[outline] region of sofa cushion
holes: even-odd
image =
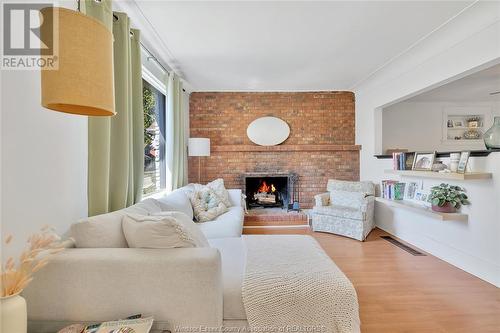
[[[215,193],[213,190],[208,187],[203,187],[202,189],[192,192],[189,196],[193,209],[195,218],[199,222],[205,222],[214,220],[214,219],[227,211],[227,207]]]
[[[193,211],[192,206],[184,188],[175,190],[161,198],[157,199],[162,211],[179,211],[185,214],[192,220],[193,218]]]
[[[161,209],[157,201],[153,199],[145,199],[145,200],[124,209],[109,213],[97,215],[83,219],[72,225],[70,229],[70,234],[75,240],[75,246],[81,248],[127,248],[127,243],[122,228],[122,220],[123,216],[129,213],[144,215],[149,215],[156,212],[160,212]]]
[[[127,242],[123,233],[121,224],[123,217],[126,213],[122,210],[114,212],[98,215],[83,219],[76,223],[71,225],[70,232],[71,236],[75,241],[75,246],[79,248],[127,248]]]
[[[162,216],[146,216],[133,214],[129,214],[123,217],[123,231],[129,247],[134,248],[174,248],[197,247],[209,247],[208,243],[205,237],[190,218],[181,212],[168,212]]]
[[[224,181],[221,177],[207,184],[206,186],[213,190],[219,199],[223,202],[226,207],[231,207],[232,205],[231,200],[230,202],[229,194],[224,185]]]
[[[334,205],[330,205],[328,206],[316,206],[313,208],[313,212],[318,214],[346,218],[358,220],[364,220],[366,215],[367,214],[359,209],[349,207]]]
[[[229,208],[227,212],[217,217],[215,220],[196,224],[208,239],[216,238],[233,237],[240,237],[242,233],[244,213],[242,206],[234,206]]]
[[[135,210],[141,210],[146,212],[148,214],[142,214],[145,215],[150,215],[154,213],[162,211],[160,204],[157,200],[150,198],[148,198],[136,204],[131,206],[124,209],[127,213],[131,213]]]
[[[223,320],[242,320],[246,319],[246,314],[242,298],[242,285],[244,276],[246,259],[246,253],[243,238],[233,238],[210,239],[209,242],[211,247],[218,249],[221,255],[222,268],[223,292]]]

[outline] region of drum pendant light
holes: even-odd
[[[91,116],[115,116],[113,65],[113,42],[112,33],[100,22],[91,17],[69,9],[54,7],[42,8],[41,41],[50,41],[54,46],[56,60],[55,69],[48,67],[42,67],[41,74],[41,104],[46,108],[53,110],[67,113]],[[40,55],[44,56],[43,49]]]

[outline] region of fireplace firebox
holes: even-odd
[[[246,174],[244,178],[245,190],[247,205],[247,209],[258,208],[278,207],[285,209],[291,209],[295,206],[298,206],[298,191],[297,187],[298,177],[294,174]]]

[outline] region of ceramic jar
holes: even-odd
[[[458,166],[460,158],[460,153],[451,153],[450,156],[450,164],[449,168],[451,172],[457,172],[458,168]]]
[[[27,333],[27,313],[26,302],[24,298],[17,294],[18,295],[14,295],[0,298],[0,311],[1,323],[0,332],[5,333],[15,332],[18,333]]]

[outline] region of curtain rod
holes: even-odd
[[[151,59],[153,59],[163,70],[166,74],[170,75],[170,71],[167,70],[158,60],[148,48],[141,42],[140,43],[141,47],[150,55],[147,58],[148,62]],[[80,1],[82,0],[77,0],[77,11],[80,12],[81,12],[81,6]],[[118,18],[117,16],[113,14],[113,17],[116,21]]]
[[[148,50],[142,42],[140,42],[141,48],[142,48],[147,52],[149,56],[147,58],[148,62],[151,59],[159,66],[163,69],[166,74],[170,75],[170,71],[167,70],[157,59],[153,54],[153,53]]]

